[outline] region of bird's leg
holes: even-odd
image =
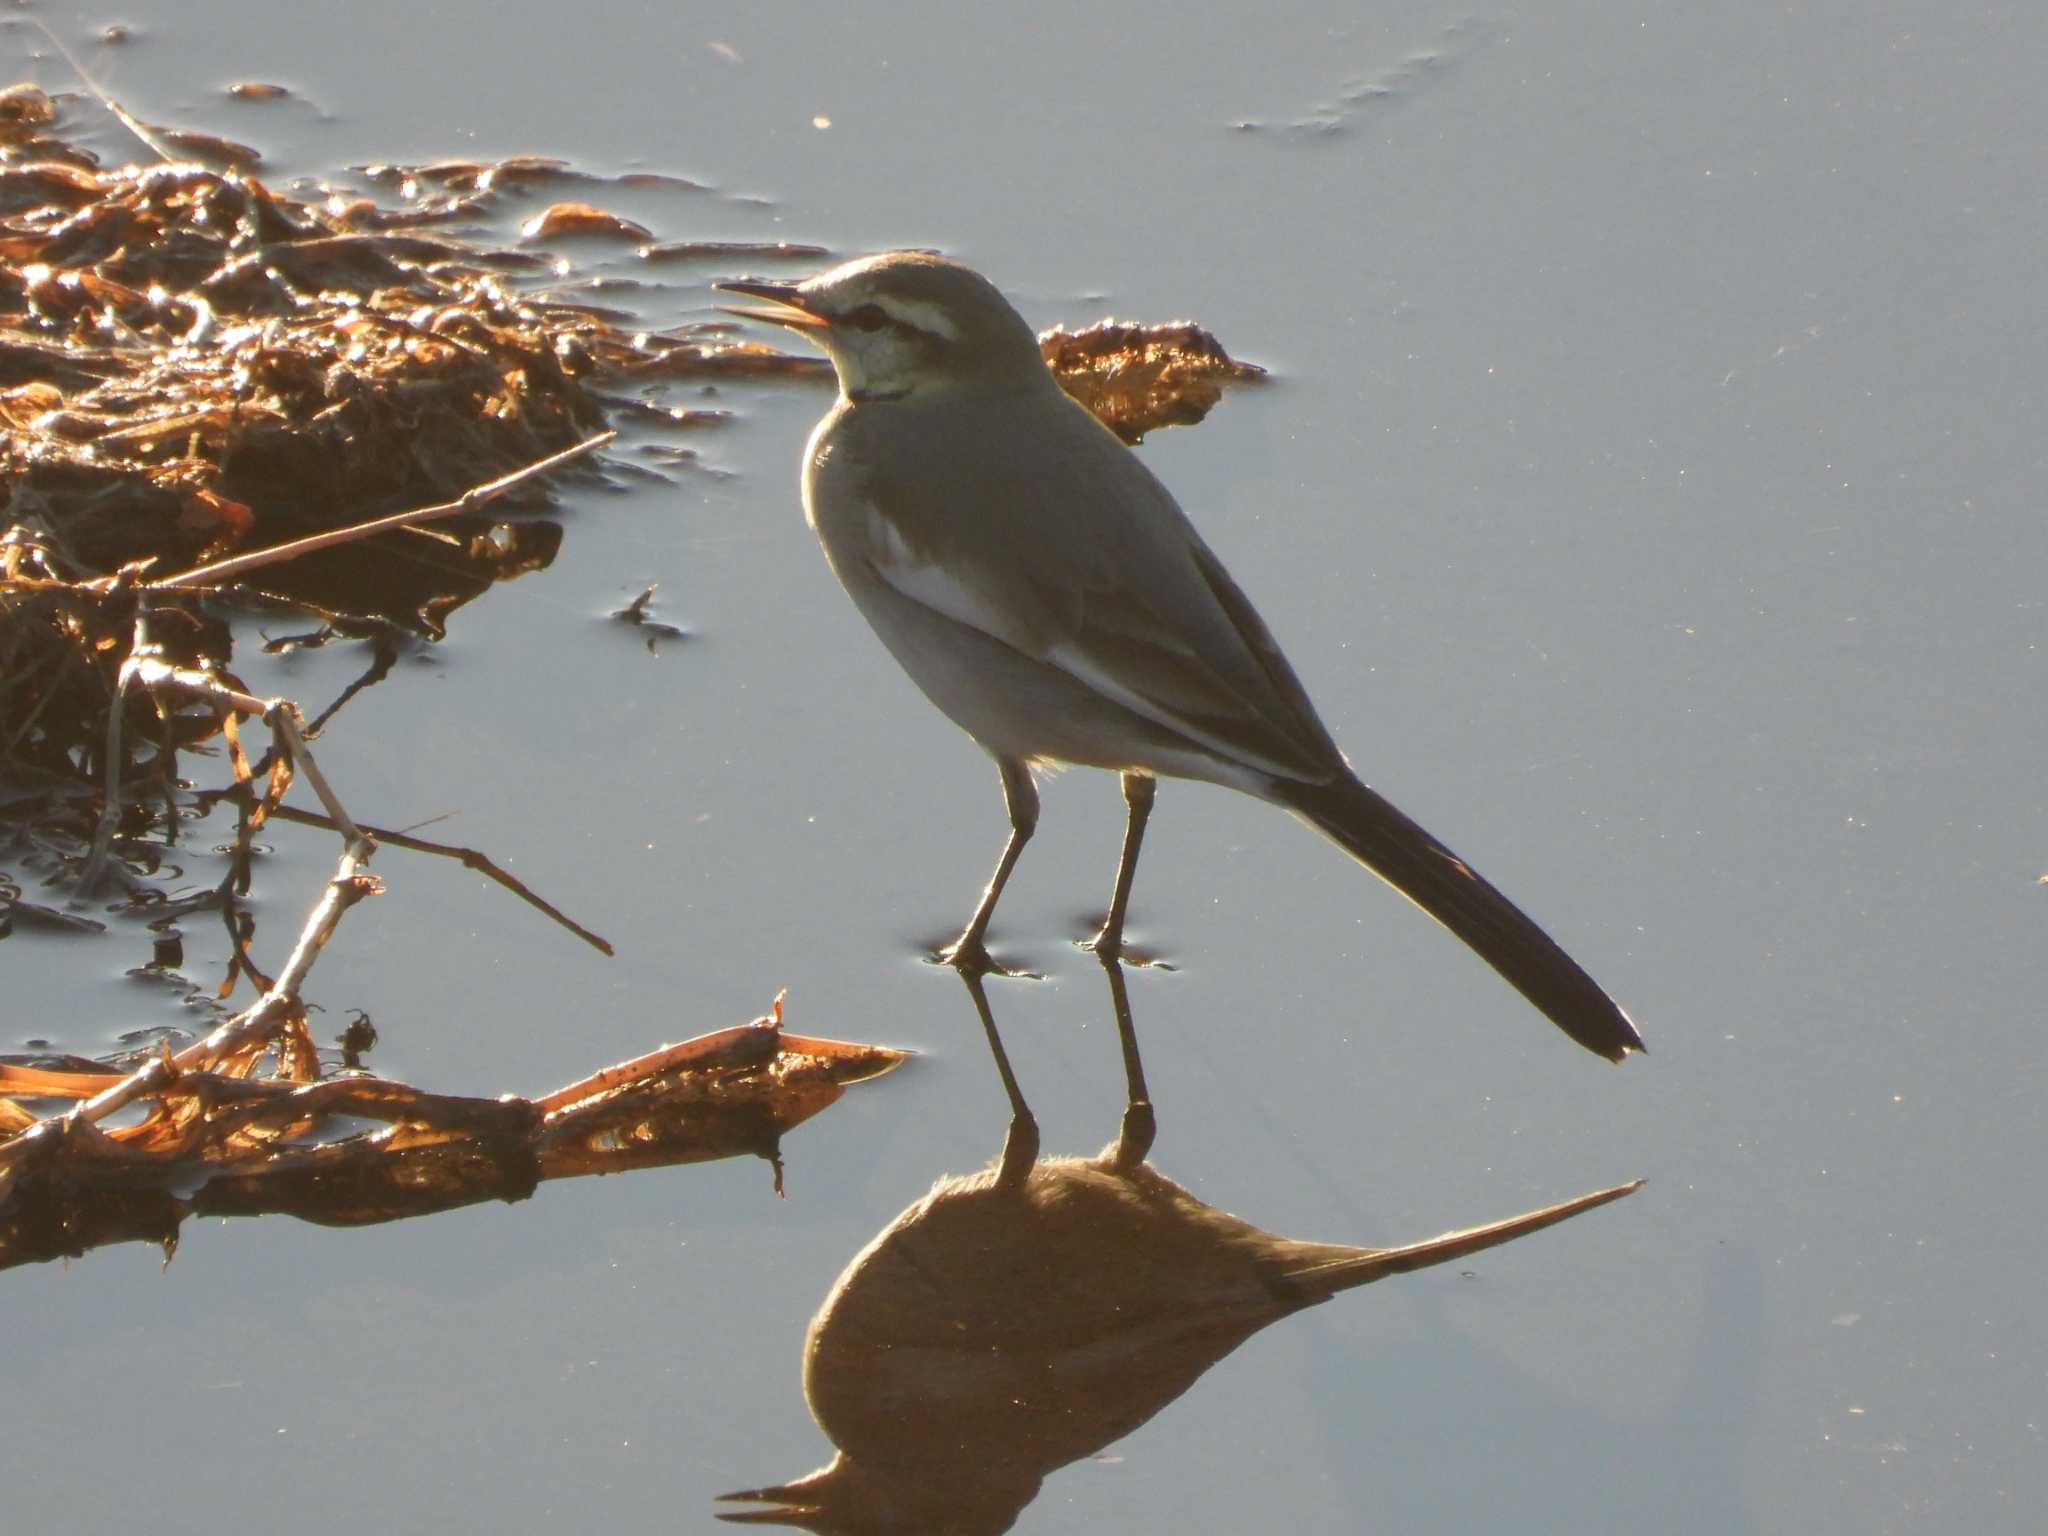
[[[1012,829],[994,872],[971,919],[959,937],[939,953],[939,959],[966,974],[1016,974],[994,963],[984,944],[988,925],[1006,882],[1037,825],[1040,801],[1027,764],[1017,759],[997,759]]]
[[[1001,1156],[998,1183],[1002,1188],[1013,1189],[1019,1186],[1036,1160],[1040,1149],[1040,1129],[1022,1094],[999,1033],[986,995],[983,975],[970,971],[962,971],[961,975],[983,1026],[985,1035],[1011,1108],[1011,1118]]]
[[[1144,1161],[1156,1136],[1156,1119],[1144,1076],[1122,965],[1113,949],[1097,951],[1107,976],[1125,1065],[1127,1099],[1113,1161],[1117,1171],[1128,1172]]]
[[[1102,955],[1120,957],[1126,912],[1144,833],[1156,792],[1156,779],[1148,774],[1127,771],[1120,776],[1127,809],[1127,820],[1111,902],[1099,932],[1082,946]]]

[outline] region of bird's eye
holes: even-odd
[[[846,317],[846,323],[859,330],[866,332],[877,331],[889,323],[890,317],[878,304],[866,303],[851,311]]]

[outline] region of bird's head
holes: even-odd
[[[736,309],[729,312],[782,324],[812,337],[831,357],[844,395],[855,401],[892,400],[949,389],[1032,385],[1049,378],[1032,330],[992,284],[969,268],[930,253],[899,251],[855,260],[797,284],[748,281],[718,282],[718,289],[770,301],[775,309]]]

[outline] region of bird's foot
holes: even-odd
[[[1136,948],[1127,941],[1120,932],[1113,933],[1106,927],[1089,938],[1076,940],[1077,947],[1092,954],[1106,963],[1117,963],[1140,969],[1174,970],[1173,965],[1156,954]]]
[[[1025,968],[1007,966],[993,959],[980,935],[963,934],[960,938],[938,950],[933,962],[948,966],[965,976],[979,978],[993,975],[1006,978],[1043,979],[1040,975]]]
[[[1126,959],[1125,948],[1121,934],[1111,935],[1105,930],[1086,938],[1075,941],[1077,947],[1106,961],[1114,960],[1120,962]]]

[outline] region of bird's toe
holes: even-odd
[[[991,955],[982,939],[963,937],[939,949],[933,957],[935,963],[946,965],[966,976],[975,978],[994,976],[1009,978],[1042,979],[1039,974],[1025,968],[1006,965]]]

